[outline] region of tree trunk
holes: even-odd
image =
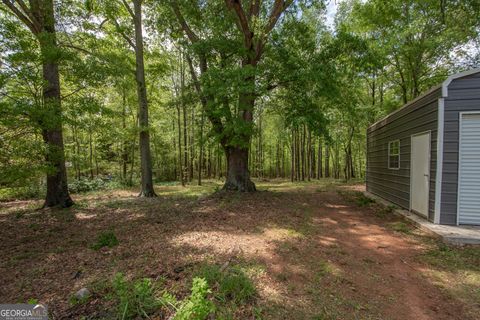
[[[195,151],[195,146],[194,142],[195,138],[195,106],[193,105],[192,107],[191,120],[190,124],[191,128],[191,132],[189,144],[190,154],[190,158],[189,177],[190,177],[189,181],[193,180],[194,178],[194,171]]]
[[[183,166],[182,159],[182,139],[181,120],[181,115],[180,108],[181,107],[177,106],[177,116],[178,136],[178,142],[179,150],[178,148],[179,168],[179,176],[182,186],[185,186],[185,182]]]
[[[174,159],[173,157],[174,162],[173,179],[176,180],[177,178],[177,159],[176,150],[177,152],[176,145],[176,139],[174,134],[172,137],[172,142],[174,153]],[[174,133],[176,132],[175,119],[172,119],[172,128]]]
[[[252,74],[245,78],[246,90],[240,93],[238,101],[239,117],[245,126],[246,128],[246,132],[239,135],[241,145],[233,146],[223,145],[227,161],[227,169],[226,180],[223,188],[226,190],[235,190],[243,192],[249,192],[256,191],[255,184],[251,181],[248,166],[248,161],[249,147],[251,140],[253,121],[253,113],[255,102],[255,78]],[[255,67],[251,62],[243,61],[243,67],[247,68],[248,66]]]
[[[50,168],[47,173],[47,189],[44,207],[52,207],[56,206],[65,207],[69,207],[74,204],[69,194],[64,156],[63,130],[62,125],[61,98],[58,64],[58,54],[51,54],[58,51],[56,40],[53,0],[45,0],[43,10],[43,23],[42,32],[38,37],[42,54],[43,65],[42,66],[44,84],[43,93],[43,98],[46,112],[45,119],[42,124],[42,136],[47,148],[45,157],[47,164]]]
[[[93,181],[94,176],[93,159],[93,142],[91,129],[89,129],[89,161],[90,173],[90,177]]]
[[[293,128],[292,130],[291,149],[291,168],[290,172],[291,178],[291,182],[293,182],[295,177],[295,134]]]
[[[317,167],[317,178],[319,179],[323,177],[323,173],[322,166],[323,165],[322,160],[322,142],[321,138],[319,138],[318,143],[318,153],[317,162],[318,160]]]
[[[328,178],[330,177],[330,145],[328,144],[326,144],[325,149],[325,177]]]
[[[198,185],[202,185],[202,174],[204,159],[203,160],[204,154],[204,143],[203,139],[204,123],[204,112],[202,108],[201,114],[200,133],[200,148],[198,166]]]
[[[127,173],[128,151],[128,143],[126,138],[124,136],[122,143],[122,177],[123,181],[127,181]],[[124,135],[126,131],[126,89],[122,88],[122,131]]]
[[[139,137],[141,166],[141,191],[139,196],[150,197],[154,197],[156,196],[153,185],[152,170],[152,165],[150,147],[149,122],[148,117],[148,105],[145,79],[144,56],[142,25],[142,15],[141,0],[134,0],[134,14],[135,36],[136,73],[137,91],[139,107],[139,121],[140,133]]]
[[[311,181],[312,173],[312,150],[311,133],[310,129],[306,129],[308,130],[307,141],[307,155],[306,159],[307,169],[307,180],[310,181]]]
[[[74,160],[75,166],[76,179],[80,179],[81,174],[80,151],[80,146],[77,129],[75,125],[73,125],[72,130],[73,135],[74,139],[74,143],[75,145],[73,146],[75,157],[75,162]]]
[[[248,148],[230,147],[226,147],[225,152],[227,159],[227,178],[223,189],[228,190],[246,192],[256,191],[255,185],[250,179],[250,174],[248,168]]]

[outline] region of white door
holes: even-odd
[[[429,192],[430,158],[430,133],[424,133],[426,134],[414,135],[411,139],[411,209],[416,212],[424,216],[428,217]]]
[[[480,114],[461,114],[460,129],[459,158],[459,176],[458,199],[458,224],[473,224],[480,225]]]

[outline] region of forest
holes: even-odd
[[[4,0],[1,9],[1,51],[0,186],[13,192],[47,196],[46,206],[68,206],[72,203],[67,189],[89,188],[108,180],[123,185],[139,185],[143,196],[154,196],[153,183],[165,181],[201,184],[202,179],[225,179],[224,189],[247,191],[256,189],[250,178],[287,178],[295,181],[329,177],[346,179],[363,178],[365,169],[365,132],[367,126],[441,81],[453,71],[471,68],[479,64],[478,1],[341,1],[334,18],[327,23],[325,5],[322,1],[229,1],[223,2],[161,1],[33,1],[29,3]]]
[[[0,0],[0,205],[0,223],[36,232],[36,239],[49,245],[64,238],[84,240],[67,245],[89,251],[84,242],[101,232],[108,244],[103,250],[110,250],[109,235],[122,243],[142,230],[162,243],[170,243],[167,234],[181,224],[199,220],[205,212],[193,218],[195,206],[208,206],[225,213],[206,218],[205,225],[228,218],[228,212],[254,209],[276,212],[274,191],[286,187],[293,203],[314,206],[308,195],[326,191],[327,198],[382,210],[355,193],[340,188],[365,181],[367,127],[446,79],[449,74],[480,67],[480,2],[476,0],[196,0]],[[206,279],[212,290],[221,290],[222,282],[216,278],[218,288],[209,282],[209,276],[229,278],[223,267],[193,282],[202,303],[195,305],[194,289],[182,305],[162,295],[162,306],[175,305],[176,318],[166,316],[174,311],[159,313],[137,294],[120,296],[122,320],[154,314],[160,319],[205,319],[213,312],[218,319],[279,319],[291,312],[290,319],[332,319],[351,319],[345,314],[377,316],[373,309],[335,300],[319,309],[297,305],[288,311],[277,300],[278,315],[257,301],[236,297],[231,304],[214,308],[201,298],[209,292],[201,280]],[[67,294],[62,288],[50,289],[63,298],[51,297],[39,289],[10,289],[6,280],[0,284],[15,294],[0,290],[1,299],[26,300],[36,294],[62,313],[53,318],[79,318],[83,312],[106,308],[109,302],[98,307],[97,298],[73,309],[62,304]],[[131,218],[105,218],[91,227],[85,215],[117,211],[127,214],[144,210],[147,219],[134,230],[123,229]],[[284,211],[276,217],[272,212],[260,217],[256,228],[268,228],[272,223],[297,218]],[[4,233],[4,248],[18,253],[24,244],[11,230]],[[393,309],[380,317],[434,319]],[[266,244],[286,236],[305,240],[311,236],[308,231],[286,231]],[[112,292],[128,292],[129,282],[117,274]],[[141,264],[137,270],[150,271],[149,267],[122,252],[118,261]],[[478,274],[478,250],[464,262]],[[241,215],[233,225],[251,225],[254,220]],[[19,221],[30,214],[46,217],[40,222]],[[19,259],[0,265],[0,270],[14,270]],[[123,267],[109,265],[105,272],[99,274],[100,279]],[[329,261],[318,274],[336,274]],[[155,238],[156,221],[169,230]],[[145,281],[132,285],[133,290],[150,290]],[[184,297],[192,283],[187,281],[176,296]],[[459,315],[453,301],[447,315]],[[228,294],[214,303],[226,303],[232,296]],[[41,238],[61,229],[55,239]],[[172,223],[171,212],[178,213],[178,221]],[[200,309],[188,312],[188,302]],[[72,226],[77,226],[86,233],[76,234]],[[282,282],[285,270],[274,279]],[[73,208],[60,219],[58,213]],[[102,318],[106,315],[95,312],[93,318]],[[58,263],[52,273],[63,271]],[[66,223],[70,214],[76,222]],[[440,257],[432,253],[429,262]],[[117,205],[111,198],[126,202]],[[295,193],[305,187],[305,195]],[[191,194],[200,199],[193,204]],[[89,263],[99,263],[96,255]],[[285,225],[302,223],[288,220]],[[250,248],[241,249],[247,257]],[[181,268],[192,266],[188,260]],[[338,306],[338,315],[330,307]],[[31,225],[43,224],[39,230]]]

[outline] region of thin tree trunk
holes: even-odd
[[[141,170],[141,191],[139,196],[150,197],[154,197],[156,196],[153,185],[152,168],[152,164],[150,148],[149,120],[148,117],[148,103],[145,79],[144,56],[144,50],[142,28],[142,0],[133,0],[134,8],[135,42],[136,70],[137,91],[139,107],[139,125],[140,129],[139,140],[140,148]]]
[[[195,108],[193,104],[192,108],[191,119],[191,124],[190,122],[191,128],[191,132],[189,144],[190,148],[190,167],[189,173],[190,181],[194,179],[194,171],[195,151],[195,146],[194,142],[195,138]]]
[[[201,114],[200,133],[200,146],[198,172],[198,185],[202,185],[202,172],[204,160],[203,158],[204,156],[204,143],[203,139],[204,123],[204,113],[203,108]]]
[[[330,145],[327,143],[325,147],[325,177],[328,178],[330,177]]]
[[[75,125],[72,128],[74,140],[74,146],[75,162],[74,160],[75,165],[76,179],[80,179],[81,174],[80,170],[81,170],[80,164],[81,166],[80,159],[81,155],[80,154],[80,143],[79,141],[77,129]]]
[[[318,161],[317,165],[317,169],[318,173],[317,174],[317,178],[319,179],[323,177],[323,170],[322,165],[323,167],[322,158],[322,141],[320,137],[318,140],[318,154],[317,161]]]
[[[181,115],[180,106],[177,106],[177,116],[178,136],[178,145],[179,149],[178,149],[179,169],[179,176],[182,186],[185,186],[185,182],[183,166],[182,157],[182,138],[181,119]]]
[[[312,157],[311,159],[312,152],[311,133],[312,132],[308,129],[307,128],[308,133],[307,134],[307,155],[306,159],[307,175],[307,180],[310,181],[311,181],[312,171]]]
[[[174,180],[178,179],[177,178],[177,159],[176,150],[177,152],[176,145],[176,140],[175,135],[172,137],[172,141],[174,153],[174,168],[173,172]],[[175,119],[172,119],[172,128],[174,133],[176,132]]]
[[[122,143],[122,178],[125,182],[127,178],[127,173],[128,151],[128,144],[126,139],[124,136]],[[126,92],[125,88],[122,88],[122,131],[124,135],[126,131]]]
[[[182,171],[183,171],[184,181],[189,181],[190,179],[188,175],[189,170],[188,169],[188,136],[187,123],[187,119],[186,106],[185,106],[183,101],[183,97],[182,96],[182,101],[183,121],[183,150],[184,154],[183,161],[184,161]],[[182,83],[181,89],[183,92],[183,85]]]
[[[306,137],[305,130],[305,125],[303,125],[303,128],[301,134],[301,143],[300,141],[301,147],[301,180],[304,181],[305,181],[305,146]]]
[[[291,178],[291,182],[295,181],[294,180],[295,174],[295,134],[293,129],[292,128],[291,141],[291,173],[290,171]]]
[[[90,178],[93,179],[94,177],[93,160],[93,150],[92,133],[90,128],[89,130],[89,160],[90,174]]]

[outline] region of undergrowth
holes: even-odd
[[[108,232],[103,232],[98,236],[96,242],[90,247],[94,250],[98,250],[104,247],[107,247],[111,248],[119,244],[119,242],[116,236],[113,231],[106,231]]]
[[[238,318],[238,312],[243,312],[248,309],[249,315],[258,318],[258,310],[252,307],[257,291],[252,281],[240,266],[233,266],[224,270],[215,265],[205,265],[193,275],[190,294],[180,300],[165,287],[162,279],[156,281],[146,278],[129,281],[123,273],[117,273],[111,281],[104,281],[92,288],[97,294],[114,303],[113,313],[116,319],[126,319],[164,318],[175,320],[203,320],[212,318],[217,319],[231,319]]]

